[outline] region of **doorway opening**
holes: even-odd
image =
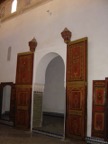
[[[46,68],[44,72],[44,84],[37,84],[34,96],[33,115],[33,131],[36,131],[44,133],[51,135],[54,135],[60,137],[64,137],[65,133],[65,93],[64,80],[65,68],[63,60],[59,55],[54,53],[55,56],[47,62]],[[36,101],[36,97],[38,97],[38,102]],[[37,114],[37,111],[40,112]],[[36,112],[36,108],[37,110]],[[37,122],[38,120],[38,124]],[[40,76],[41,78],[41,75]]]
[[[12,125],[13,125],[14,119],[14,110],[12,106],[15,104],[13,103],[12,99],[13,101],[12,97],[12,93],[13,85],[15,85],[11,82],[2,82],[0,86],[1,87],[0,90],[0,122],[5,124]]]
[[[8,120],[9,120],[10,116],[9,118],[10,110],[10,105],[11,91],[11,86],[10,85],[6,85],[3,89],[3,95],[2,102],[2,106],[1,119]]]

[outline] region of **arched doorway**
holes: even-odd
[[[1,123],[13,126],[14,125],[15,115],[15,84],[12,82],[1,82],[0,87],[0,121]]]
[[[34,90],[33,107],[33,130],[46,133],[50,135],[62,136],[63,138],[65,131],[65,102],[66,104],[65,97],[65,89],[64,85],[65,69],[64,62],[61,56],[56,53],[49,53],[43,57],[40,61],[37,68],[36,77],[36,81]]]

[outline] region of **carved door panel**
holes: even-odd
[[[92,111],[92,136],[97,137],[104,138],[105,134],[105,99],[106,101],[105,94],[105,80],[94,80],[93,83],[93,96]]]
[[[17,128],[28,129],[29,129],[30,125],[30,118],[31,102],[31,88],[23,86],[17,86],[16,91],[16,116],[15,116],[16,118],[15,125]]]
[[[16,84],[19,85],[31,85],[32,83],[33,68],[33,64],[34,54],[30,52],[26,52],[24,53],[19,53],[17,57],[17,64],[16,79]]]
[[[87,118],[86,111],[86,107],[87,101],[86,103],[87,97],[87,38],[85,38],[69,43],[67,47],[67,78],[66,87],[67,94],[66,98],[67,104],[67,108],[66,127],[66,132],[67,136],[72,137],[74,137],[84,139],[86,132],[86,116]]]
[[[17,63],[16,81],[16,111],[15,122],[15,126],[18,128],[25,129],[29,129],[30,127],[30,122],[31,106],[31,99],[32,87],[32,83],[33,67],[34,53],[30,52],[25,52],[27,53],[22,53],[18,54]]]

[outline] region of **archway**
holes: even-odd
[[[1,123],[13,126],[14,125],[15,113],[15,94],[14,96],[15,88],[15,84],[12,82],[1,82],[0,87],[0,121]]]
[[[44,132],[48,134],[60,136],[64,136],[65,128],[65,102],[65,89],[64,85],[65,69],[64,62],[61,56],[56,53],[49,53],[43,57],[40,61],[37,68],[36,74],[36,78],[34,91],[33,108],[33,130],[35,130],[40,132]],[[38,100],[38,104],[37,102]],[[37,108],[37,112],[36,110]]]

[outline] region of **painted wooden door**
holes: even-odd
[[[17,128],[25,129],[29,129],[30,125],[30,120],[31,104],[31,88],[23,86],[17,86],[16,89],[16,113],[15,118],[16,116],[15,125]]]
[[[66,133],[67,137],[72,137],[84,139],[86,134],[86,129],[87,113],[86,109],[87,91],[87,38],[83,38],[69,43],[67,46],[67,69],[66,88],[66,95],[67,93],[66,100],[67,109],[66,120]]]
[[[93,99],[92,106],[92,136],[94,137],[105,138],[105,105],[106,101],[105,94],[105,80],[94,80],[93,83],[93,97],[92,101]]]
[[[17,60],[17,64],[16,81],[16,105],[15,122],[15,126],[18,128],[25,129],[29,129],[30,127],[30,122],[31,106],[31,100],[32,86],[32,82],[33,68],[33,64],[34,54],[31,52],[25,52],[27,53],[22,53],[18,54]]]
[[[105,140],[108,141],[108,77],[106,77],[105,80]]]

